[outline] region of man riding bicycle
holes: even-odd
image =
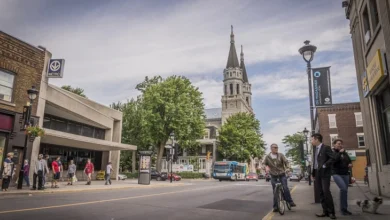
[[[264,165],[268,166],[270,175],[271,175],[271,182],[273,190],[274,191],[278,179],[280,179],[280,181],[283,187],[285,194],[285,200],[289,203],[291,207],[295,207],[296,205],[293,201],[291,197],[290,191],[287,184],[287,180],[286,171],[289,171],[289,164],[286,158],[282,153],[278,153],[278,145],[276,144],[272,144],[271,147],[271,152],[266,156],[264,161]],[[277,201],[275,197],[274,196],[273,209],[274,212],[278,212],[277,205]]]

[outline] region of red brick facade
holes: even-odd
[[[316,116],[316,120],[319,125],[319,131],[324,137],[323,143],[327,145],[332,146],[331,139],[331,134],[337,134],[338,138],[343,139],[345,148],[351,150],[359,149],[358,144],[358,140],[357,133],[363,133],[363,127],[357,127],[356,125],[355,112],[361,112],[360,107],[360,103],[347,103],[343,104],[335,104],[331,107],[323,108],[317,108]],[[336,128],[330,128],[329,118],[328,115],[331,114],[335,114],[336,120]]]
[[[15,78],[11,104],[4,101],[0,101],[0,109],[5,109],[14,112],[22,113],[23,107],[28,102],[27,90],[33,86],[35,86],[39,90],[44,64],[44,59],[45,55],[44,51],[30,45],[19,40],[0,31],[0,69],[11,73],[15,74]],[[36,104],[35,104],[32,111],[32,115],[36,115]]]

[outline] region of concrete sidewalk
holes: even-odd
[[[51,188],[51,183],[46,183],[46,190],[32,190],[25,186],[20,190],[16,189],[16,186],[10,187],[8,192],[0,192],[0,198],[3,197],[13,196],[20,195],[41,194],[50,193],[62,193],[87,191],[102,190],[113,190],[133,188],[149,188],[162,187],[179,186],[187,184],[183,182],[175,182],[171,183],[168,181],[151,181],[149,185],[142,185],[138,184],[138,180],[127,180],[123,181],[122,180],[118,181],[112,181],[112,185],[105,185],[105,181],[92,181],[92,185],[86,185],[86,181],[81,181],[77,182],[72,185],[67,185],[67,182],[61,182],[58,184],[59,188]]]
[[[370,219],[381,220],[390,219],[390,200],[383,197],[384,202],[378,210],[379,215],[370,214],[366,213],[362,213],[360,208],[356,204],[356,200],[362,200],[366,199],[366,195],[370,199],[374,198],[374,195],[370,194],[368,187],[360,182],[353,184],[353,187],[349,187],[348,192],[348,200],[349,210],[354,214],[351,216],[345,216],[341,215],[339,206],[340,202],[339,197],[339,190],[336,184],[332,182],[331,187],[332,194],[335,205],[336,215],[337,219],[372,220]],[[314,197],[313,186],[309,186],[306,181],[301,181],[294,190],[292,194],[293,199],[297,206],[290,211],[286,208],[286,213],[282,216],[278,213],[271,212],[262,219],[265,220],[283,220],[287,219],[292,220],[296,220],[331,219],[327,217],[323,218],[317,218],[314,213],[321,213],[322,209],[321,204],[314,204]]]

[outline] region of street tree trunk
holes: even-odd
[[[156,168],[158,172],[161,172],[162,164],[162,158],[164,153],[165,147],[165,143],[163,142],[158,145],[158,150],[157,161]]]
[[[132,173],[135,173],[136,171],[136,151],[132,151]]]

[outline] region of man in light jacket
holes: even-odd
[[[37,189],[36,187],[37,177],[38,179],[38,190],[42,190],[44,189],[43,184],[43,179],[45,171],[47,174],[49,171],[42,154],[39,154],[38,159],[35,164],[34,167],[33,183],[33,187],[32,190],[36,190]]]

